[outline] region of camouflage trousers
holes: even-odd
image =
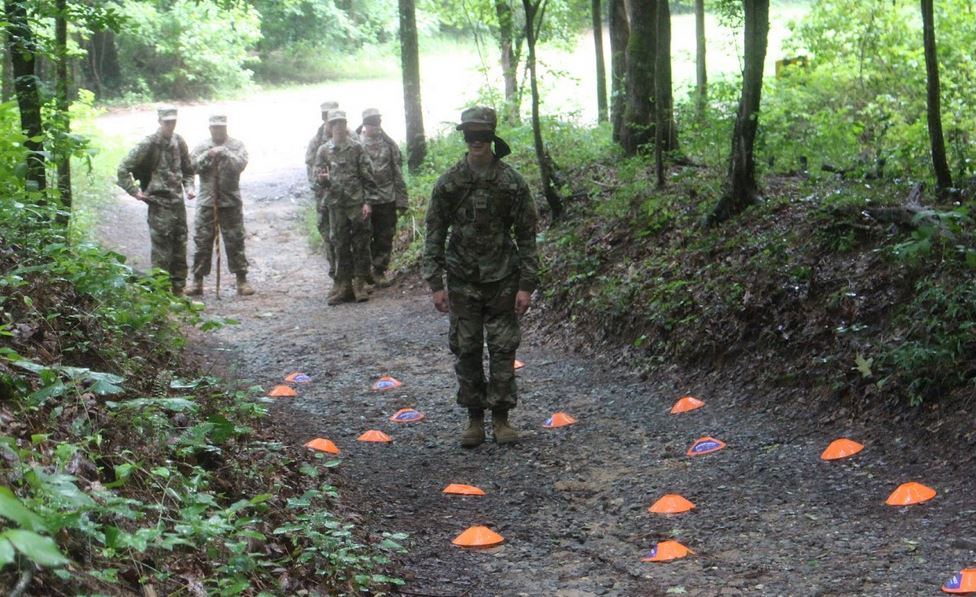
[[[371,217],[372,231],[372,237],[370,246],[371,258],[371,263],[374,271],[380,274],[384,273],[388,269],[392,254],[393,242],[396,230],[397,220],[397,213],[395,201],[382,204],[374,205]]]
[[[370,221],[362,217],[362,204],[348,207],[333,206],[329,207],[330,228],[335,257],[334,280],[338,282],[345,282],[355,278],[367,279],[369,272],[369,245],[371,233]]]
[[[332,236],[330,222],[329,208],[323,202],[322,196],[315,191],[317,214],[317,227],[323,242],[324,247],[328,264],[328,275],[334,279],[336,269],[334,245],[332,241]]]
[[[236,274],[247,274],[248,264],[245,254],[245,231],[241,206],[219,207],[217,214],[229,271]],[[195,248],[192,271],[195,279],[201,279],[211,273],[215,231],[214,226],[214,206],[197,206],[194,227],[194,238]]]
[[[186,252],[188,233],[185,205],[181,202],[173,204],[149,203],[147,221],[149,227],[151,244],[151,263],[153,267],[167,271],[170,276],[171,283],[174,288],[181,288],[185,287],[188,269]]]
[[[449,340],[450,348],[455,357],[455,370],[458,383],[457,403],[467,408],[514,408],[518,400],[514,369],[515,355],[521,339],[519,322],[514,310],[515,300],[518,289],[518,274],[501,281],[484,284],[473,284],[448,278],[448,294],[450,302],[450,325]],[[483,352],[486,339],[489,353],[488,375],[486,380],[483,364]]]

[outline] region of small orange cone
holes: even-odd
[[[682,496],[677,494],[666,494],[648,508],[648,512],[659,514],[672,514],[681,513],[689,511],[696,507],[693,503]]]
[[[706,436],[696,440],[687,452],[687,456],[695,456],[707,454],[718,451],[725,448],[726,444],[720,440]]]
[[[824,451],[821,456],[821,459],[826,461],[846,458],[855,454],[863,450],[863,444],[844,438],[840,438],[832,442]]]
[[[391,437],[379,430],[370,430],[365,432],[357,438],[358,441],[365,442],[388,443],[393,441]]]
[[[514,362],[514,369],[519,370],[517,369],[521,369],[525,367],[525,363],[521,361],[516,359]]]
[[[685,396],[678,400],[673,406],[670,412],[672,414],[678,414],[698,409],[704,406],[704,402],[692,396]]]
[[[270,391],[268,395],[272,397],[294,397],[298,395],[295,389],[288,386],[282,385],[277,385]]]
[[[886,504],[893,506],[906,506],[924,502],[929,500],[937,495],[936,490],[916,482],[909,482],[901,485],[887,498]]]
[[[379,391],[393,389],[401,386],[402,382],[390,376],[383,376],[371,385],[372,390]]]
[[[317,438],[304,444],[305,447],[315,450],[337,455],[341,452],[333,441],[322,438]]]
[[[307,383],[311,381],[310,376],[300,372],[294,372],[285,377],[285,381],[288,383]]]
[[[475,486],[460,484],[450,484],[444,488],[443,493],[448,494],[457,495],[480,496],[484,496],[485,492],[481,489]]]
[[[419,422],[425,418],[424,414],[412,408],[405,408],[398,411],[390,417],[391,422],[404,423]]]
[[[568,414],[561,412],[557,412],[545,421],[543,427],[550,429],[557,428],[571,425],[576,423],[576,419]]]
[[[647,555],[640,560],[643,562],[664,562],[673,560],[683,558],[690,554],[694,554],[694,552],[683,545],[676,541],[663,541],[654,546]]]
[[[503,537],[484,526],[475,526],[469,528],[454,539],[452,543],[457,546],[471,548],[486,548],[495,546],[500,544],[505,541]]]
[[[955,575],[941,587],[942,592],[959,594],[968,593],[976,593],[976,568],[963,569]]]

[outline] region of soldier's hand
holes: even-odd
[[[145,202],[147,201],[147,195],[141,190],[137,190],[133,197],[137,199],[137,200]]]
[[[515,311],[518,316],[523,315],[528,309],[531,303],[531,292],[521,290],[517,292],[515,300]]]
[[[186,192],[186,196],[188,200],[193,200],[196,196],[196,195],[195,191],[191,190]]]
[[[210,158],[214,158],[223,152],[223,146],[216,146],[207,151]]]
[[[444,313],[448,313],[450,309],[450,304],[447,292],[446,290],[433,291],[432,300],[437,311]]]
[[[370,215],[371,215],[372,211],[371,205],[367,203],[364,203],[362,209],[362,218],[364,221],[369,219]]]

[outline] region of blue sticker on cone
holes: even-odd
[[[423,413],[411,408],[406,408],[398,411],[392,416],[390,418],[391,421],[399,423],[404,423],[417,422],[422,420],[426,417]]]
[[[961,588],[962,582],[962,573],[957,573],[948,581],[942,586],[943,590],[956,590]]]
[[[372,386],[373,391],[381,391],[393,389],[401,386],[402,382],[390,376],[383,376],[376,381]]]
[[[710,437],[702,437],[693,443],[687,452],[687,456],[697,456],[707,454],[721,450],[726,447],[726,444],[720,440]]]

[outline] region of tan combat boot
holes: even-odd
[[[327,304],[334,306],[348,301],[352,300],[353,291],[350,280],[335,282],[332,292],[328,296]]]
[[[497,409],[492,409],[492,426],[496,444],[507,444],[516,442],[519,437],[518,433],[509,423],[507,410]]]
[[[186,289],[186,294],[192,296],[199,296],[203,294],[203,287],[204,283],[202,278],[195,278],[192,285],[187,291]]]
[[[484,411],[480,409],[469,409],[469,419],[468,426],[461,435],[461,446],[465,448],[470,448],[475,447],[485,442],[484,420]]]
[[[246,279],[246,274],[237,274],[236,286],[237,288],[237,294],[243,296],[250,296],[255,294],[255,290],[250,286]]]
[[[352,282],[352,288],[355,302],[365,302],[369,300],[368,294],[364,280],[360,278],[355,278]]]

